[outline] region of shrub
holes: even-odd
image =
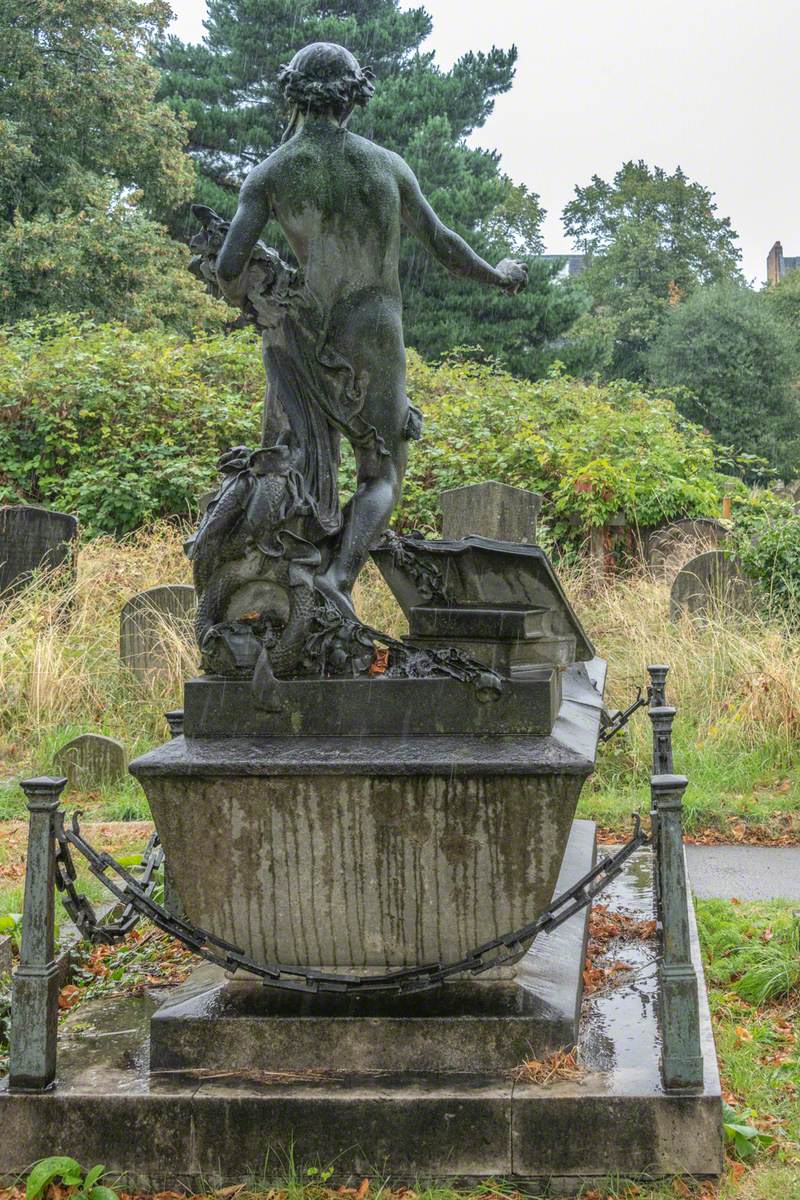
[[[263,378],[258,341],[250,331],[200,336],[190,343],[174,334],[62,317],[45,324],[21,324],[0,334],[0,501],[30,501],[77,512],[86,531],[122,533],[160,516],[188,512],[215,479],[215,459],[227,446],[258,441]],[[586,530],[621,512],[631,524],[654,525],[678,516],[718,512],[719,499],[714,446],[709,437],[677,414],[670,397],[621,380],[607,385],[582,383],[557,373],[539,383],[519,380],[490,366],[451,360],[435,368],[409,353],[408,391],[425,415],[423,441],[412,445],[403,503],[396,519],[401,528],[435,529],[439,520],[438,495],[445,488],[491,479],[541,491],[557,538],[579,540]],[[354,479],[352,456],[344,456],[343,487],[351,490]]]

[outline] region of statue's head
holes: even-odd
[[[354,107],[365,105],[374,92],[373,73],[367,69],[362,69],[352,53],[337,43],[318,42],[309,45],[298,51],[289,64],[281,67],[277,78],[284,95],[294,110],[306,114],[331,114],[344,124]]]

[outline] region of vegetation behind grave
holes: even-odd
[[[192,341],[160,329],[140,330],[62,316],[0,330],[0,502],[33,502],[78,514],[85,533],[125,533],[159,517],[192,513],[201,494],[216,483],[216,458],[227,446],[258,443],[263,381],[259,342],[251,332],[199,335]],[[446,487],[492,478],[543,492],[552,537],[565,544],[580,544],[589,529],[620,513],[632,525],[656,525],[675,516],[715,514],[719,510],[720,486],[715,448],[709,436],[679,416],[668,394],[625,382],[583,383],[557,373],[539,382],[522,381],[490,366],[452,359],[439,366],[429,366],[410,353],[408,386],[411,399],[423,410],[426,424],[422,441],[413,446],[398,524],[405,528],[436,529],[439,493]],[[343,485],[347,491],[354,483],[352,458],[344,456]]]

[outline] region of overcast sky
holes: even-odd
[[[517,0],[423,0],[435,24],[426,48],[434,49],[443,68],[465,51],[516,44],[520,53],[513,90],[497,100],[494,113],[473,141],[500,151],[505,172],[540,194],[548,213],[543,233],[549,252],[569,252],[559,216],[576,183],[585,184],[594,173],[608,179],[626,158],[640,158],[671,171],[679,164],[689,176],[715,191],[719,213],[729,216],[740,237],[745,275],[759,284],[765,277],[765,258],[775,239],[782,241],[785,255],[800,255],[800,6],[796,0]],[[170,0],[177,17],[172,29],[186,41],[202,40],[206,0]]]

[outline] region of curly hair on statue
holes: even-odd
[[[341,47],[325,47],[326,54],[322,54],[323,46],[318,44],[298,53],[292,62],[280,68],[277,78],[285,98],[299,109],[312,112],[341,111],[354,106],[365,106],[374,93],[374,73],[368,69],[362,69],[351,55]],[[341,51],[341,55],[330,54],[334,50]]]

